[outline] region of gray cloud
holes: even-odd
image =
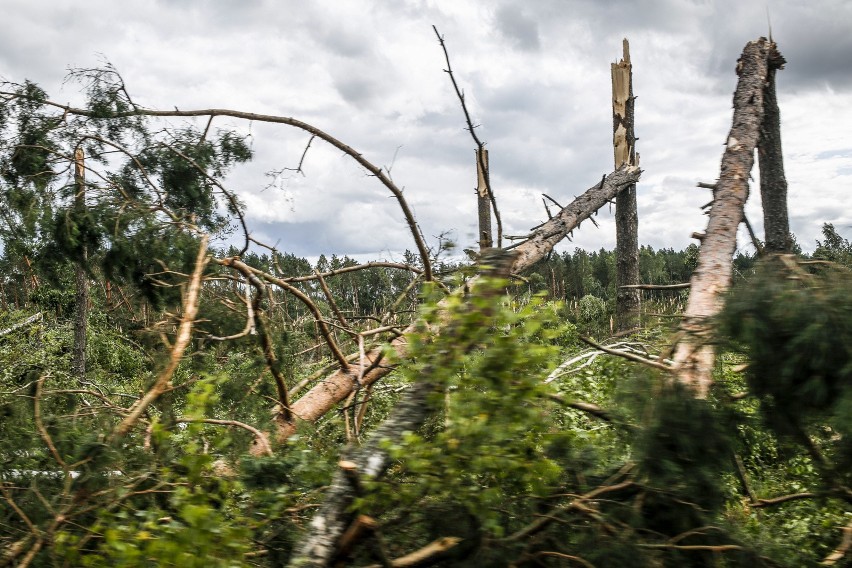
[[[507,4],[498,8],[495,19],[498,31],[514,45],[522,50],[531,52],[538,51],[541,45],[537,22],[529,16],[516,4]]]
[[[637,98],[637,131],[644,175],[639,187],[640,240],[655,247],[685,247],[706,222],[698,207],[709,199],[694,183],[715,180],[730,120],[735,61],[747,41],[767,33],[765,5],[734,0],[540,0],[523,4],[480,0],[372,2],[233,0],[89,2],[8,0],[0,28],[0,75],[12,80],[36,79],[58,100],[80,100],[74,87],[59,88],[67,66],[97,66],[100,52],[118,67],[138,102],[159,108],[224,106],[299,118],[328,131],[380,166],[390,166],[429,239],[449,229],[464,247],[473,242],[475,217],[473,145],[443,68],[445,64],[430,25],[435,24],[448,41],[452,62],[482,136],[491,152],[492,178],[507,230],[522,232],[543,219],[542,191],[566,203],[612,167],[609,64],[621,56],[621,38],[629,37]],[[846,137],[835,125],[852,123],[852,41],[849,32],[852,4],[839,0],[810,5],[790,0],[771,0],[772,32],[789,64],[778,76],[789,180],[791,220],[803,246],[811,248],[824,220],[845,225],[852,157]],[[255,163],[235,171],[228,184],[249,202],[249,219],[260,237],[302,256],[323,253],[381,255],[413,246],[390,193],[337,150],[315,141],[305,163],[306,176],[293,175],[276,190],[266,190],[265,171],[297,164],[309,136],[293,129],[217,119],[217,125],[252,133],[257,156]],[[600,248],[614,243],[611,214],[600,212],[601,230],[585,224],[568,247]],[[749,216],[759,226],[758,201],[749,203]]]

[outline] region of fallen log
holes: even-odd
[[[571,231],[605,205],[621,191],[636,183],[641,173],[638,167],[624,166],[606,176],[533,232],[527,240],[512,248],[517,255],[510,271],[516,273],[524,271],[543,258]],[[284,420],[280,414],[276,419],[276,439],[280,442],[295,434],[299,420],[313,422],[329,412],[334,406],[348,397],[356,385],[359,367],[353,366],[346,370],[340,369],[328,376],[293,403],[290,410],[297,420]],[[393,367],[377,363],[382,353],[382,347],[365,352],[365,366],[370,369],[359,381],[362,387],[369,385],[389,373]],[[406,339],[404,334],[390,342],[390,346],[402,358],[406,354]],[[412,331],[414,327],[409,327],[404,333]]]

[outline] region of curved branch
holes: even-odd
[[[278,286],[294,295],[308,307],[317,322],[321,333],[335,358],[344,372],[348,372],[349,364],[346,358],[340,350],[332,335],[330,330],[316,304],[306,295],[302,291],[281,279],[247,265],[236,256],[215,261],[224,266],[232,267],[244,274],[251,274]]]
[[[217,108],[180,111],[180,110],[169,111],[146,109],[137,107],[133,110],[111,114],[108,118],[121,118],[145,116],[166,118],[171,117],[212,117],[223,116],[251,121],[286,125],[303,130],[335,147],[349,156],[380,181],[396,198],[411,232],[424,268],[424,276],[427,281],[432,280],[432,271],[429,253],[419,227],[401,189],[385,174],[381,168],[374,165],[353,148],[322,130],[312,125],[294,118]],[[96,118],[105,118],[96,115],[93,111],[45,100],[38,103],[56,108],[67,114]],[[0,95],[28,99],[19,93],[0,91]]]
[[[165,147],[179,156],[187,162],[209,181],[219,188],[228,200],[231,205],[233,211],[237,216],[242,227],[245,240],[243,247],[239,252],[238,256],[243,256],[250,246],[249,233],[248,228],[243,213],[240,209],[239,204],[235,196],[222,185],[217,179],[206,172],[196,161],[179,150],[168,144],[160,142]]]
[[[267,435],[256,428],[250,425],[234,420],[229,420],[206,418],[186,418],[180,417],[175,419],[175,423],[200,423],[238,427],[246,430],[252,433],[255,437],[255,443],[260,449],[261,455],[274,455]]]
[[[373,261],[367,263],[351,266],[344,267],[321,273],[296,277],[285,277],[280,280],[291,283],[304,282],[317,279],[321,277],[328,277],[355,271],[377,267],[396,268],[409,271],[421,275],[423,271],[413,266],[407,264],[381,261]]]
[[[208,261],[207,252],[209,236],[205,233],[202,237],[194,269],[183,304],[184,312],[177,335],[168,363],[158,376],[154,384],[145,395],[134,404],[129,411],[127,416],[115,429],[110,437],[111,443],[124,436],[133,428],[148,406],[167,390],[168,384],[178,366],[191,339],[193,326],[198,312],[199,298],[202,286],[202,273]]]
[[[246,266],[241,263],[231,265],[241,273],[255,289],[255,293],[250,305],[250,309],[253,314],[254,322],[265,360],[276,384],[279,404],[282,408],[282,419],[288,422],[292,420],[288,389],[286,381],[280,371],[280,367],[274,352],[271,340],[263,318],[261,303],[263,297],[267,292],[267,288],[263,281],[246,269]]]

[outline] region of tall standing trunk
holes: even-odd
[[[636,328],[639,322],[640,293],[638,289],[624,287],[638,285],[640,281],[638,235],[638,218],[636,198],[636,186],[634,183],[616,196],[616,325],[619,332]],[[638,166],[638,159],[635,150],[634,115],[634,100],[632,84],[632,65],[630,59],[628,39],[624,38],[623,43],[623,57],[621,62],[611,64],[612,86],[614,160],[616,170],[623,165]]]
[[[732,258],[736,245],[737,230],[744,217],[743,210],[749,191],[749,176],[754,163],[754,151],[758,144],[759,132],[764,116],[764,98],[769,56],[771,45],[764,37],[747,44],[737,64],[738,83],[734,96],[734,114],[722,161],[706,232],[702,236],[697,265],[691,278],[690,297],[680,328],[683,339],[676,347],[674,358],[678,381],[692,389],[697,398],[706,398],[712,385],[715,360],[712,319],[722,309],[724,293],[730,288],[732,273]]]
[[[775,81],[775,73],[787,62],[772,43],[769,55],[766,85],[764,91],[764,114],[760,129],[760,135],[758,143],[758,156],[760,175],[760,189],[763,208],[765,237],[765,247],[768,252],[784,253],[791,252],[792,245],[787,208],[787,182],[785,176],[782,152],[780,125],[780,112],[777,100]]]
[[[479,147],[476,151],[477,178],[478,180],[477,191],[478,213],[479,239],[480,251],[493,247],[491,219],[491,198],[489,194],[489,184],[487,183],[488,169],[488,151]]]
[[[72,372],[74,376],[81,380],[85,379],[86,368],[87,323],[89,296],[89,284],[85,268],[85,264],[87,260],[87,250],[83,244],[82,256],[75,264],[75,282],[76,288]],[[77,148],[75,152],[75,207],[78,217],[85,213],[85,177],[84,154],[82,148]]]

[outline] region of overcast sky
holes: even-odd
[[[695,183],[715,181],[731,117],[736,61],[746,42],[768,34],[767,5],[774,38],[788,63],[777,80],[792,228],[805,250],[812,250],[823,222],[831,222],[848,238],[852,234],[852,3],[847,0],[803,1],[693,0],[455,0],[315,1],[267,0],[53,1],[4,0],[0,29],[0,76],[11,81],[34,80],[59,102],[80,101],[78,89],[61,83],[69,67],[95,67],[107,59],[120,71],[137,103],[154,109],[223,107],[299,118],[331,133],[378,165],[390,167],[394,181],[404,189],[431,246],[444,234],[464,248],[476,241],[474,148],[444,69],[443,55],[430,26],[436,25],[447,41],[453,66],[490,155],[492,183],[508,234],[523,234],[546,217],[540,194],[545,193],[565,204],[613,169],[610,64],[621,57],[623,36],[629,39],[634,70],[637,146],[644,172],[638,188],[640,243],[658,247],[687,247],[691,233],[707,226],[699,207],[711,197]],[[218,119],[218,125],[252,133],[255,165],[234,172],[227,184],[244,199],[255,236],[297,255],[347,254],[363,258],[398,258],[400,250],[415,248],[397,207],[387,190],[339,152],[315,141],[305,159],[304,174],[270,178],[263,173],[297,164],[309,136],[285,127]],[[602,209],[599,229],[589,223],[560,249],[614,247],[613,213]],[[747,216],[762,236],[762,216],[756,184],[747,207]]]

